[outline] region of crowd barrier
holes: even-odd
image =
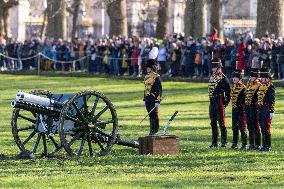
[[[38,74],[40,74],[40,63],[42,59],[43,58],[47,60],[49,60],[56,64],[75,64],[76,62],[80,62],[85,60],[89,58],[93,58],[94,61],[97,57],[98,58],[104,59],[106,57],[102,56],[95,55],[93,54],[84,56],[77,59],[75,59],[67,61],[58,60],[50,57],[40,52],[35,55],[28,57],[22,57],[14,58],[16,57],[11,57],[2,53],[0,53],[0,57],[2,57],[6,59],[7,60],[18,61],[22,62],[23,61],[30,60],[34,59],[37,63]],[[123,57],[115,58],[108,56],[108,61],[115,60],[125,60],[125,61],[141,59],[146,59],[146,57],[133,58]]]

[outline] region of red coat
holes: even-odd
[[[210,37],[210,41],[213,42],[217,40],[218,40],[218,38],[217,33],[212,33]]]
[[[245,55],[246,46],[243,42],[241,45],[240,44],[237,50],[237,54],[238,62],[236,66],[236,68],[240,70],[244,70],[245,68],[245,57],[244,53]]]
[[[134,50],[131,57],[132,58],[131,63],[133,65],[139,65],[140,59],[140,49],[138,48],[134,48]]]

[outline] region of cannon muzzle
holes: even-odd
[[[60,113],[60,109],[56,109],[52,107],[47,107],[36,104],[33,104],[28,102],[22,101],[18,101],[14,100],[11,102],[11,106],[14,108],[17,108],[29,111],[33,113],[36,113],[48,115],[54,117],[59,117]]]

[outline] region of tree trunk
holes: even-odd
[[[184,20],[184,24],[185,36],[190,37],[188,36],[195,37],[201,37],[206,35],[206,22],[205,24],[206,9],[205,11],[206,0],[187,0],[186,4]]]
[[[267,1],[265,0],[258,0],[257,3],[257,19],[256,36],[259,37],[263,37],[266,33],[267,32],[271,34],[273,33],[274,34],[278,36],[282,36],[284,35],[284,31],[283,27],[284,27],[283,23],[284,5],[284,1],[282,0],[271,0]]]
[[[205,10],[206,0],[194,0],[194,11],[193,28],[193,37],[205,37],[206,35],[206,30],[205,15],[206,17]]]
[[[113,2],[108,4],[107,5],[107,12],[109,16],[110,20],[110,24],[109,35],[112,36],[116,36],[120,35],[127,36],[127,21],[126,4],[126,0],[117,0]]]
[[[158,20],[156,30],[156,37],[159,38],[164,38],[165,34],[167,34],[169,30],[169,25],[168,27],[169,21],[169,0],[159,0],[158,18]]]
[[[45,9],[44,14],[43,21],[40,32],[40,38],[43,39],[45,35],[46,31],[46,24],[48,15],[48,11],[46,10]]]
[[[79,13],[80,4],[82,0],[74,0],[74,9],[72,23],[72,39],[74,40],[77,36],[77,31],[78,27],[77,25]]]
[[[211,0],[211,8],[210,6],[211,13],[210,22],[211,34],[215,28],[216,29],[218,34],[218,37],[221,38],[223,37],[222,19],[221,12],[222,4],[222,0]]]
[[[0,31],[1,34],[6,37],[9,35],[9,24],[8,20],[9,16],[9,9],[19,4],[19,0],[8,0],[6,1],[0,0]]]
[[[8,29],[9,25],[8,22],[9,14],[9,10],[7,9],[2,10],[3,12],[3,24],[4,36],[5,38],[9,37],[9,27]]]
[[[186,37],[190,37],[191,35],[191,38],[194,34],[194,27],[193,22],[194,24],[194,7],[195,1],[191,0],[187,0],[186,3],[186,5],[184,17],[184,29],[185,35]]]
[[[66,39],[66,25],[65,8],[65,4],[64,0],[48,0],[47,14],[48,16],[47,33],[46,31],[47,36],[52,38],[59,39],[57,38]]]
[[[3,30],[3,17],[1,12],[0,15],[0,36],[3,36],[4,31]]]

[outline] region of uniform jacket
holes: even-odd
[[[231,98],[232,108],[243,107],[244,107],[245,103],[245,94],[246,86],[241,82],[239,82],[233,85],[235,86],[232,87],[231,94]]]
[[[257,95],[259,88],[261,85],[260,81],[257,79],[253,81],[249,81],[247,84],[247,87],[245,93],[246,94],[245,99],[245,105],[248,106],[255,106],[257,105],[257,101],[258,101]]]
[[[226,106],[229,104],[230,100],[230,93],[231,91],[229,82],[227,78],[224,74],[217,75],[213,74],[210,78],[208,86],[208,91],[210,100],[214,100],[212,99],[217,98],[221,95],[225,103],[225,107]]]
[[[269,109],[271,113],[274,113],[275,109],[274,110],[275,102],[275,89],[274,85],[270,82],[265,82],[267,83],[263,83],[259,89],[258,94],[258,105],[261,106],[265,106]]]
[[[144,101],[146,98],[150,98],[154,100],[159,102],[161,100],[162,94],[162,87],[161,82],[160,75],[155,72],[151,72],[151,73],[146,75],[144,81],[145,86],[144,95]]]

